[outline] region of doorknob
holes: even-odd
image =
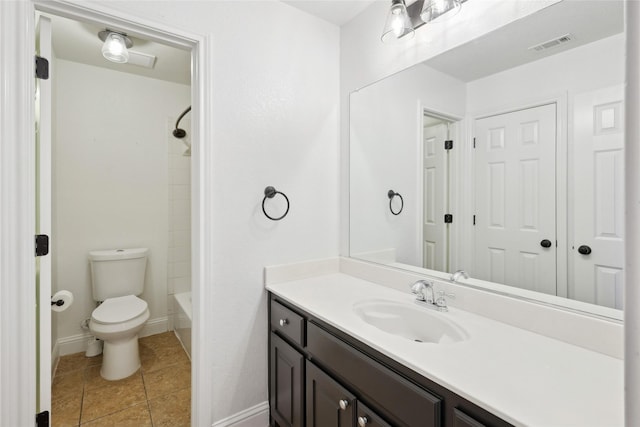
[[[583,255],[589,255],[592,251],[590,247],[586,245],[583,245],[578,248],[578,252]]]
[[[545,239],[540,242],[541,247],[548,248],[552,246],[552,242],[550,241],[551,240]]]

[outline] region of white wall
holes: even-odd
[[[213,387],[210,405],[212,422],[267,401],[267,302],[263,284],[263,266],[338,255],[339,51],[339,31],[337,27],[278,1],[236,2],[139,2],[104,2],[105,7],[120,9],[147,21],[163,23],[185,31],[212,37],[211,62],[207,64],[213,72],[213,113],[210,118],[214,139],[200,143],[213,145],[213,162],[204,166],[212,173],[213,197],[216,207],[210,219],[215,237],[211,243],[215,256],[209,261],[215,281],[201,285],[212,290],[212,300],[203,302],[215,320],[202,326],[210,342],[200,344],[211,352],[200,355],[213,370]],[[260,211],[264,188],[269,185],[286,193],[292,204],[287,217],[278,222],[269,221]]]
[[[55,265],[53,288],[73,291],[75,303],[65,312],[57,314],[58,340],[69,341],[86,333],[80,327],[80,322],[89,317],[95,306],[92,296],[88,252],[92,250],[138,247],[150,248],[143,298],[148,303],[151,316],[148,323],[163,322],[166,331],[167,302],[168,200],[168,120],[175,117],[190,102],[189,86],[128,74],[58,59],[56,84],[57,96],[53,103],[57,118],[54,166],[54,236],[52,253]],[[80,351],[74,346],[71,351]]]
[[[421,265],[420,252],[415,250],[422,247],[422,234],[415,231],[421,222],[423,193],[422,195],[421,145],[422,109],[462,118],[465,112],[466,84],[421,64],[362,89],[350,95],[351,123],[350,145],[351,173],[351,213],[350,236],[351,251],[355,254],[392,248],[396,249],[396,261],[413,265]],[[404,198],[404,209],[398,216],[390,213],[387,192],[391,188]]]

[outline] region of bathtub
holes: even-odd
[[[174,330],[176,335],[182,344],[190,359],[191,357],[191,338],[192,312],[191,291],[174,294]]]

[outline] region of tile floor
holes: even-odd
[[[106,381],[99,374],[102,356],[87,358],[83,353],[61,356],[52,385],[52,400],[51,423],[52,427],[81,426],[101,427],[106,426],[156,427],[167,426],[175,427],[190,426],[191,378],[191,367],[189,359],[172,331],[139,339],[142,368],[130,377],[117,381]]]

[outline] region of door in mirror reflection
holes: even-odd
[[[451,121],[425,113],[423,117],[423,160],[422,164],[423,180],[423,268],[441,271],[449,271],[449,252],[448,225],[444,221],[444,215],[449,211],[448,188],[449,150],[444,146],[450,139],[450,130],[453,126]]]
[[[493,282],[556,295],[556,112],[556,104],[554,103],[479,119],[475,121],[474,168],[475,172],[474,191],[476,199],[475,214],[475,258],[472,273],[473,277]]]
[[[573,198],[574,222],[569,226],[572,231],[570,253],[569,296],[578,300],[619,309],[623,308],[624,215],[624,123],[623,86],[615,86],[577,94],[574,99],[572,166],[573,171],[571,183]]]

